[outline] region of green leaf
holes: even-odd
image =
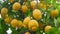
[[[53,27],[47,32],[45,33],[48,34],[56,34],[54,33],[58,31],[58,29],[54,27]]]
[[[47,5],[48,4],[51,4],[51,0],[46,0]]]
[[[0,25],[0,31],[2,28],[0,23]]]
[[[60,22],[60,17],[56,19],[58,20],[59,24]]]
[[[2,18],[0,18],[0,28],[1,26],[0,33],[3,34],[8,34],[6,32],[8,28],[8,26],[7,26]]]
[[[56,31],[58,32],[55,32],[55,34],[60,34],[60,31]]]
[[[4,31],[5,29],[5,32],[8,28],[8,24],[7,26],[6,24],[3,19],[1,22],[1,25]]]

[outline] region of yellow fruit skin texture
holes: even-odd
[[[34,11],[33,9],[33,17],[38,20],[39,19],[43,18],[42,17],[42,14],[39,9],[35,9]]]
[[[22,28],[23,24],[22,21],[18,20],[17,24],[18,22],[17,26],[18,28]]]
[[[28,24],[31,19],[29,18],[31,17],[26,17],[23,22],[23,26],[26,28],[28,27]]]
[[[4,8],[1,9],[1,13],[7,14],[8,13],[8,9],[4,7]]]
[[[25,5],[23,5],[22,8],[23,13],[27,13],[28,7]]]
[[[8,9],[4,7],[4,8],[1,9],[1,17],[5,19],[7,17]]]
[[[13,19],[11,22],[11,26],[14,28],[18,27],[17,26],[17,21],[18,23],[17,19]]]
[[[12,18],[8,17],[5,19],[3,20],[7,23],[5,24],[10,24],[12,20]]]
[[[34,9],[35,5],[36,5],[34,1],[31,1],[30,4],[30,8],[33,9]]]
[[[37,21],[35,20],[31,20],[30,22],[29,20],[28,26],[29,30],[34,31],[36,31],[38,29],[39,25]]]
[[[19,10],[21,7],[20,3],[16,2],[17,3],[14,3],[12,7],[14,11],[15,10]]]
[[[30,34],[30,32],[26,32],[25,34]]]
[[[47,32],[53,27],[49,26],[46,26],[45,28],[45,32]]]
[[[58,10],[56,9],[57,10],[52,10],[50,14],[51,14],[51,18],[54,18],[58,16]]]
[[[11,3],[15,1],[13,0],[8,0],[8,2],[12,2]]]

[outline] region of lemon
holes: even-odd
[[[22,21],[18,20],[17,24],[18,22],[17,26],[18,28],[22,28],[23,24]]]
[[[46,4],[44,4],[42,8],[45,12],[46,9]]]
[[[21,6],[19,2],[15,2],[12,7],[13,10],[18,10],[22,7]]]
[[[28,26],[28,24],[31,19],[29,18],[31,17],[26,17],[23,21],[23,25],[26,29]]]
[[[31,1],[30,4],[30,8],[33,9],[35,8],[36,3],[33,1]]]
[[[42,18],[42,14],[39,9],[35,9],[34,11],[33,9],[33,17],[38,20]]]
[[[1,9],[1,17],[5,19],[7,16],[8,18],[8,9],[4,7],[4,8]]]
[[[46,26],[45,28],[45,32],[47,32],[53,27],[49,26]]]
[[[4,7],[4,8],[1,9],[1,14],[7,14],[8,13],[8,9]]]
[[[54,18],[58,16],[58,9],[54,10],[53,10],[50,12],[51,18]]]
[[[38,6],[38,8],[43,8],[41,9],[46,10],[46,4],[42,3],[39,3]]]
[[[30,32],[26,32],[25,34],[30,34]]]
[[[39,25],[37,21],[35,20],[30,20],[28,24],[28,26],[29,30],[34,31],[36,31],[38,29]]]
[[[21,9],[22,9],[23,13],[27,13],[28,7],[25,5],[23,5]]]
[[[5,24],[10,24],[12,19],[13,18],[8,17],[3,20],[7,23]]]
[[[38,3],[38,8],[39,8],[43,7],[43,3]]]
[[[12,2],[11,3],[15,1],[13,0],[8,0],[8,2]]]
[[[11,22],[11,26],[14,28],[16,28],[18,23],[16,22],[18,22],[17,19],[13,19]]]

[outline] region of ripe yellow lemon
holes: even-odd
[[[28,7],[25,5],[23,5],[21,9],[22,9],[23,13],[27,13]]]
[[[18,23],[16,22],[18,22],[17,19],[13,19],[11,22],[11,26],[14,28],[16,28]]]
[[[4,7],[4,8],[1,9],[1,17],[5,19],[8,15],[8,9]]]
[[[28,24],[28,26],[29,30],[34,31],[36,31],[38,29],[39,25],[37,21],[35,20],[30,20]]]
[[[7,14],[8,13],[8,9],[4,7],[4,8],[1,9],[1,14]]]
[[[17,26],[18,28],[22,28],[23,24],[22,21],[18,20],[17,24],[18,22]]]
[[[28,24],[31,19],[29,18],[31,17],[26,17],[23,21],[23,25],[26,29],[28,26]]]
[[[34,9],[34,8],[36,4],[34,1],[31,1],[30,4],[30,8],[33,9]]]
[[[3,20],[7,23],[5,24],[10,24],[12,19],[13,18],[8,17]]]
[[[12,7],[13,10],[18,10],[22,7],[21,6],[19,2],[15,2]]]
[[[53,27],[49,26],[46,26],[45,28],[45,32],[47,32]]]
[[[35,9],[34,11],[33,9],[33,17],[38,20],[39,19],[43,18],[42,17],[42,14],[39,9]]]
[[[54,18],[58,16],[58,9],[54,10],[53,10],[50,12],[51,18]]]

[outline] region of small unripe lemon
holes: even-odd
[[[46,26],[45,28],[45,32],[47,32],[53,27],[49,26]]]
[[[38,6],[38,8],[43,8],[41,9],[46,10],[46,4],[42,3],[39,3]]]
[[[23,22],[23,26],[26,28],[28,27],[28,24],[31,19],[29,18],[31,17],[26,17]]]
[[[26,32],[25,34],[30,34],[30,32]]]
[[[51,9],[52,5],[47,5],[49,9],[50,7]]]
[[[22,21],[18,20],[17,24],[18,22],[17,26],[18,28],[22,28],[23,24]]]
[[[14,3],[12,7],[14,11],[15,10],[19,10],[21,7],[21,6],[19,2],[15,2],[17,3]]]
[[[43,3],[39,3],[38,5],[38,9],[39,8],[43,7]]]
[[[13,19],[11,22],[11,26],[14,28],[16,28],[18,23],[16,22],[18,22],[17,19]]]
[[[33,9],[34,9],[34,8],[36,4],[34,1],[31,1],[30,4],[30,8]]]
[[[53,18],[54,18],[58,16],[58,9],[54,10],[52,10],[50,14],[52,19]]]
[[[8,13],[8,9],[4,7],[4,8],[1,9],[1,14],[7,14]]]
[[[28,7],[25,5],[23,5],[22,8],[23,13],[27,13]]]
[[[7,23],[5,24],[10,24],[12,19],[13,18],[8,17],[3,20]]]
[[[30,20],[28,24],[28,26],[29,30],[34,31],[36,31],[38,29],[39,25],[37,21],[35,20]]]
[[[46,4],[44,4],[42,8],[44,9],[42,10],[46,10]]]
[[[39,9],[35,9],[34,11],[33,9],[33,17],[38,20],[39,19],[43,18],[42,17],[42,14]]]
[[[11,3],[15,1],[13,0],[8,0],[8,2],[12,2]]]

